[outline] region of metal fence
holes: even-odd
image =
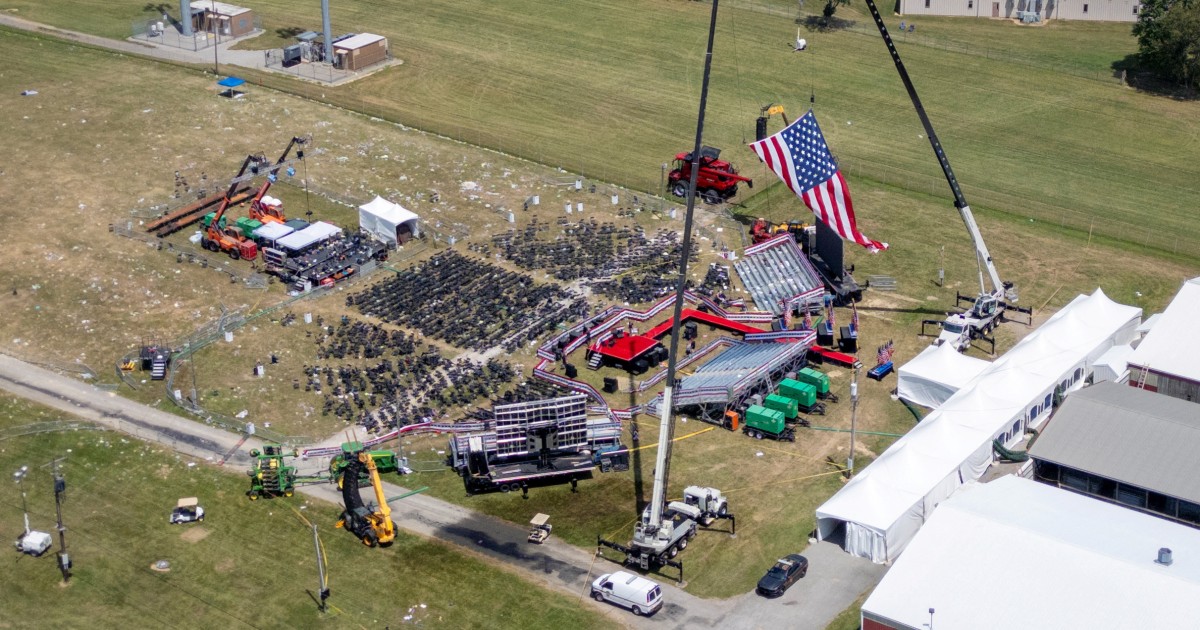
[[[230,36],[218,34],[195,28],[192,35],[184,35],[182,25],[179,21],[166,14],[159,17],[135,20],[130,25],[131,39],[192,51],[200,51],[216,45],[229,43],[242,39],[250,38],[262,34],[262,18],[254,15],[254,31],[235,38]]]
[[[175,254],[177,263],[191,263],[220,273],[230,278],[231,283],[241,282],[246,288],[264,290],[269,286],[271,276],[252,270],[247,270],[239,266],[230,266],[224,257],[213,258],[194,246],[181,247],[170,241],[162,239],[138,229],[132,220],[110,224],[110,230],[115,235],[142,242],[161,251],[163,250]]]

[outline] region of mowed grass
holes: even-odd
[[[375,31],[390,37],[394,54],[406,63],[338,89],[312,86],[277,76],[251,73],[258,81],[552,165],[651,191],[658,189],[659,165],[691,145],[709,9],[704,4],[665,2],[549,3],[537,0],[483,6],[459,0],[434,5],[402,2],[384,4],[364,0],[341,4],[333,16],[335,32]],[[1128,26],[1061,23],[1035,29],[991,20],[922,20],[911,44],[901,38],[899,47],[970,201],[996,210],[1128,240],[1167,251],[1199,255],[1190,213],[1198,179],[1196,105],[1139,93],[1114,83],[1064,73],[1082,66],[1094,71],[1129,54],[1132,38],[1119,35]],[[879,37],[870,35],[859,4],[844,11],[861,29],[807,34],[810,50],[797,56],[785,45],[796,36],[791,5],[753,2],[725,6],[720,17],[705,137],[762,182],[768,174],[740,144],[752,138],[754,117],[763,103],[782,103],[799,116],[811,93],[832,149],[854,176],[926,190],[941,174]],[[269,33],[282,28],[315,28],[320,7],[265,0],[254,6]],[[46,18],[87,29],[85,21],[52,2]],[[860,206],[864,212],[887,213],[887,209]]]
[[[63,456],[68,498],[62,509],[75,573],[68,587],[62,587],[53,553],[37,559],[7,551],[0,583],[6,595],[4,618],[16,628],[23,619],[38,626],[77,625],[81,619],[98,628],[162,626],[176,628],[309,627],[399,627],[407,622],[437,628],[603,627],[610,624],[568,595],[547,591],[513,574],[439,544],[403,533],[389,549],[367,549],[353,537],[333,527],[339,511],[332,505],[300,499],[250,503],[244,498],[245,475],[188,459],[113,432],[77,431],[13,437],[0,441],[0,468],[8,472],[26,464],[32,469],[24,483],[34,529],[53,531],[54,505],[50,470],[42,465]],[[317,525],[328,556],[331,613],[321,615],[309,593],[317,586],[312,533],[300,516]],[[0,394],[0,430],[59,418],[58,413]],[[0,499],[0,523],[6,540],[13,540],[21,530],[21,499],[10,483]],[[178,497],[197,496],[207,511],[204,523],[172,526],[166,520]],[[157,560],[169,560],[172,570],[163,574],[149,568]],[[504,601],[504,607],[479,606],[479,601]]]

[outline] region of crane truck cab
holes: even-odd
[[[628,608],[636,615],[651,615],[663,607],[663,599],[660,585],[646,578],[623,571],[602,575],[593,582],[591,588],[592,597],[599,602],[607,601]]]
[[[725,516],[728,512],[727,500],[719,490],[711,487],[689,486],[684,489],[684,503],[695,508],[699,511],[699,518],[704,519],[704,524],[710,524],[713,518]]]
[[[935,343],[936,345],[949,344],[960,352],[965,352],[970,346],[973,339],[990,334],[998,324],[1004,309],[997,295],[990,294],[981,294],[976,299],[970,311],[963,313],[950,314],[941,324],[941,331]]]

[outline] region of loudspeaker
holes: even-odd
[[[616,378],[608,377],[603,377],[603,392],[612,394],[618,392],[618,382]]]
[[[756,118],[756,141],[761,141],[767,137],[767,128],[768,118],[764,116]]]
[[[839,346],[842,352],[855,353],[857,350],[857,337],[851,334],[851,330],[848,326],[840,327],[840,341]]]
[[[569,378],[576,378],[578,374],[577,368],[572,364],[569,363],[565,365],[565,375]]]

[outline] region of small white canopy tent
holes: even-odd
[[[899,368],[897,390],[898,397],[914,404],[935,409],[982,372],[990,362],[960,354],[951,344],[930,345],[917,356]]]
[[[386,200],[376,195],[374,200],[366,204],[359,206],[360,227],[380,240],[390,245],[397,245],[407,240],[406,235],[410,234],[414,237],[419,237],[419,216],[398,204]]]

